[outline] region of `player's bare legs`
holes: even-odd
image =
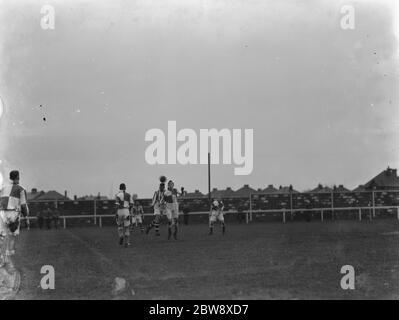
[[[15,267],[13,263],[13,258],[12,258],[15,254],[15,240],[16,236],[12,234],[10,234],[6,236],[6,244],[5,259],[5,263],[9,272],[13,272],[15,271]]]
[[[130,245],[130,225],[126,226],[124,226],[124,239],[125,247],[131,246]]]
[[[140,229],[141,233],[145,232],[144,231],[144,226],[142,222],[138,224],[138,226]]]

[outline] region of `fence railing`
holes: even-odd
[[[245,221],[247,225],[252,219],[252,214],[270,214],[281,213],[282,217],[282,222],[286,223],[288,213],[292,216],[292,215],[298,212],[302,213],[307,212],[316,212],[320,213],[320,221],[324,222],[324,215],[327,211],[332,213],[332,219],[334,219],[334,211],[356,211],[358,219],[361,222],[366,212],[367,219],[371,221],[376,217],[372,214],[377,210],[396,210],[396,219],[399,219],[399,206],[375,206],[374,208],[367,206],[365,207],[355,207],[333,208],[329,207],[304,209],[303,208],[291,209],[281,209],[251,210],[246,210],[241,212],[235,211],[227,211],[223,213],[226,215],[236,215],[239,213],[245,215]],[[67,220],[72,219],[78,219],[82,218],[89,219],[93,219],[94,225],[103,226],[103,219],[108,218],[114,218],[116,214],[106,214],[102,215],[65,215],[58,217],[62,222],[63,228],[67,228]],[[191,212],[187,215],[209,215],[209,212],[205,211],[198,212]],[[22,219],[31,221],[34,220],[38,220],[36,216],[30,216]],[[154,216],[150,213],[145,213],[144,216]],[[185,214],[180,214],[181,216]]]
[[[98,225],[100,227],[104,226],[103,225],[103,219],[106,218],[115,218],[115,214],[106,214],[102,215],[67,215],[59,216],[59,218],[58,219],[62,221],[62,225],[64,229],[67,227],[67,220],[72,219],[79,219],[83,218],[88,219],[93,219],[93,221],[94,225]],[[190,212],[189,215],[209,215],[209,212],[201,211],[203,212]],[[22,218],[22,220],[29,220],[29,222],[37,220],[38,217],[34,216],[30,216]],[[249,221],[249,212],[244,210],[243,214],[245,214],[245,221],[248,225]],[[227,213],[227,215],[238,214],[238,212],[236,211],[228,211],[223,213],[226,215]],[[148,216],[152,217],[155,215],[148,213],[146,213],[142,215],[144,216]],[[179,216],[183,216],[185,214],[179,214]]]

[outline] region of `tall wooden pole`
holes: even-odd
[[[208,195],[209,207],[211,210],[211,180],[210,163],[210,154],[208,151]]]

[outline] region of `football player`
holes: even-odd
[[[211,212],[209,220],[209,229],[210,227],[209,234],[211,235],[213,234],[213,230],[214,224],[216,221],[220,221],[222,228],[222,233],[225,234],[225,224],[223,212],[224,206],[223,202],[221,200],[217,200],[215,199],[212,203],[211,208]]]
[[[27,217],[29,214],[27,203],[27,197],[25,189],[19,185],[20,174],[16,169],[10,172],[9,177],[12,183],[11,184],[2,186],[0,193],[0,270],[0,284],[6,279],[10,288],[14,287],[19,285],[15,284],[20,281],[18,273],[14,265],[12,257],[15,255],[15,242],[20,230],[20,216]]]
[[[119,191],[115,197],[115,202],[117,210],[116,217],[117,227],[118,225],[119,244],[122,245],[124,244],[126,247],[130,246],[130,211],[134,203],[132,196],[126,192],[126,186],[124,183],[120,183]]]
[[[155,228],[156,235],[160,236],[159,227],[161,216],[165,213],[166,209],[165,198],[164,200],[165,187],[166,177],[161,175],[160,179],[160,183],[159,188],[156,192],[155,190],[152,201],[152,206],[154,209],[154,219],[146,229],[146,234],[148,234],[152,228]]]
[[[168,239],[170,239],[172,235],[172,229],[174,229],[173,232],[173,236],[175,240],[177,240],[178,226],[178,208],[177,195],[177,191],[174,187],[174,182],[171,180],[169,180],[167,189],[164,194],[164,198],[166,203],[166,213],[168,221]]]
[[[136,200],[133,207],[132,206],[131,225],[131,226],[133,230],[134,226],[139,227],[142,234],[144,231],[143,221],[143,217],[144,211],[142,205]]]

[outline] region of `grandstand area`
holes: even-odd
[[[207,235],[207,225],[202,223],[180,224],[179,241],[167,241],[165,224],[161,228],[161,237],[142,234],[136,229],[132,236],[132,247],[126,248],[118,246],[116,227],[76,227],[56,230],[22,229],[15,262],[21,269],[23,280],[17,299],[361,299],[399,299],[399,222],[395,219],[376,219],[359,221],[294,221],[284,224],[280,222],[238,223],[231,221],[224,237],[217,227],[213,236]],[[340,288],[341,266],[350,264],[356,271],[356,290],[344,290]],[[43,265],[52,265],[55,270],[55,290],[43,290],[40,286],[40,270]],[[127,280],[129,288],[119,295],[112,295],[111,290],[115,277],[121,277]]]

